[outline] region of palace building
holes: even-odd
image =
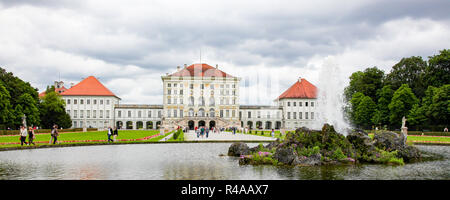
[[[214,67],[207,64],[193,64],[182,68],[177,67],[177,71],[171,74],[167,73],[161,77],[163,85],[163,101],[161,105],[136,104],[120,104],[121,99],[108,89],[96,78],[92,76],[86,78],[79,83],[66,89],[63,82],[55,82],[55,90],[59,92],[66,103],[66,111],[70,115],[75,128],[96,128],[103,129],[113,125],[123,129],[153,129],[166,128],[171,129],[179,126],[193,128],[198,126],[217,127],[245,127],[253,129],[294,129],[298,127],[310,125],[317,117],[316,109],[317,105],[317,88],[303,77],[299,79],[275,100],[275,106],[263,105],[239,105],[239,88],[241,79],[221,71],[217,65]],[[46,94],[41,92],[40,97]]]

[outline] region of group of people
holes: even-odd
[[[194,129],[197,135],[197,139],[198,138],[201,136],[203,138],[205,134],[207,139],[208,138],[210,130],[210,129],[204,126],[200,126],[202,127],[195,127],[195,129]]]
[[[107,136],[108,134],[108,142],[116,142],[116,138],[118,135],[118,131],[117,127],[114,127],[114,129],[110,127],[108,127]],[[114,138],[111,138],[112,137]]]
[[[35,135],[36,137],[35,130],[37,128],[29,127],[28,129],[24,126],[20,126],[20,136],[21,146],[26,145],[32,145],[30,144],[37,145],[34,143]],[[54,125],[51,132],[51,137],[49,143],[50,145],[53,141],[53,145],[57,143],[57,137],[59,136],[58,127],[57,125]],[[26,142],[27,136],[28,138],[28,142]]]
[[[20,136],[21,146],[25,145],[23,144],[29,145],[33,144],[34,145],[36,144],[32,141],[36,138],[35,137],[34,129],[31,127],[28,128],[28,132],[27,129],[25,126],[20,126]],[[26,141],[27,135],[28,137],[28,144]]]

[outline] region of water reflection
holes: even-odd
[[[282,167],[268,166],[239,166],[237,158],[224,156],[220,158],[219,154],[226,154],[230,143],[209,143],[207,144],[156,144],[122,145],[77,147],[0,152],[0,179],[79,179],[83,180],[110,179],[136,179],[159,180],[233,180],[238,179],[251,180],[266,179],[264,180],[279,179],[322,180],[357,179],[450,179],[450,146],[419,146],[420,149],[443,155],[443,159],[439,160],[409,164],[401,166],[367,165],[345,166]]]

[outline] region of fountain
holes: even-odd
[[[327,57],[324,62],[321,68],[319,80],[317,85],[318,87],[318,115],[314,124],[312,128],[318,130],[322,128],[323,124],[327,123],[334,126],[337,132],[347,135],[350,127],[351,127],[347,122],[344,116],[344,101],[343,97],[344,85],[344,81],[341,76],[339,67],[333,57]]]

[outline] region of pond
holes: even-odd
[[[280,180],[340,179],[450,179],[450,146],[418,146],[421,150],[436,153],[443,155],[445,159],[409,164],[402,166],[368,165],[342,166],[290,167],[260,166],[240,166],[237,158],[218,155],[227,153],[230,143],[186,143],[184,144],[142,144],[120,145],[87,146],[75,147],[35,149],[0,152],[0,179],[24,180],[63,180],[68,179],[135,180],[139,179],[150,180],[195,180],[199,179],[216,180],[255,180],[259,179],[268,180]],[[257,146],[254,142],[248,146]]]

